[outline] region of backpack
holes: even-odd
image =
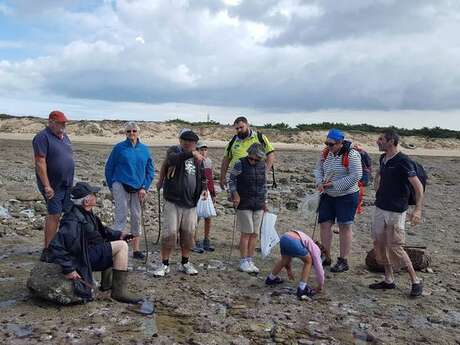
[[[235,134],[229,143],[227,147],[227,153],[230,157],[232,147],[234,143],[238,136],[236,135]],[[261,132],[257,131],[256,132],[259,143],[263,145],[264,149],[266,148],[266,143],[264,139],[263,140],[263,135]]]
[[[363,148],[356,144],[351,147],[346,148],[342,154],[342,165],[348,169],[349,165],[349,156],[348,154],[351,149],[353,149],[359,153],[360,155],[362,167],[362,176],[360,180],[360,184],[364,186],[368,186],[370,182],[371,178],[372,166],[372,160],[370,156]],[[322,159],[325,160],[329,153],[329,148],[327,147],[322,150]]]
[[[422,184],[423,188],[424,193],[425,191],[428,178],[428,177],[424,168],[421,164],[413,160],[412,161],[416,174]],[[408,205],[416,205],[416,198],[415,191],[412,185],[409,182],[409,186],[410,192]]]

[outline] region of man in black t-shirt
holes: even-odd
[[[423,198],[423,186],[416,174],[414,164],[408,156],[398,150],[399,135],[393,130],[387,130],[378,137],[377,144],[380,151],[384,152],[380,158],[380,167],[376,175],[374,186],[376,193],[375,209],[372,228],[372,234],[377,261],[385,268],[385,280],[368,286],[372,289],[394,289],[396,286],[394,282],[393,269],[406,267],[412,282],[411,296],[421,296],[423,288],[422,283],[417,277],[409,257],[402,246],[405,238],[404,228],[410,193],[410,185],[414,188],[416,201],[415,209],[409,215],[412,225],[420,224]]]

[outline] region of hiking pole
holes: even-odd
[[[154,244],[156,245],[159,243],[161,234],[161,193],[159,188],[158,190],[158,197],[157,202],[158,200],[158,233],[156,241]]]
[[[228,255],[227,259],[227,263],[230,263],[230,260],[232,255],[234,243],[235,238],[236,226],[236,221],[237,217],[236,212],[236,208],[234,208],[235,211],[233,224],[232,239],[231,246]]]
[[[271,169],[272,171],[273,184],[272,182],[272,188],[275,189],[277,188],[277,185],[275,175],[275,170],[273,164]]]

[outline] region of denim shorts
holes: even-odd
[[[297,239],[292,237],[287,234],[285,234],[281,236],[280,241],[280,246],[281,254],[282,256],[299,257],[303,257],[308,256],[309,252],[307,248],[303,246],[303,245],[300,239]]]
[[[71,187],[61,187],[61,189],[54,190],[55,194],[51,199],[48,199],[44,191],[44,190],[39,189],[44,198],[47,205],[48,214],[53,215],[60,214],[69,210],[70,210],[73,204],[70,198],[70,191]]]
[[[318,222],[321,223],[329,221],[335,223],[336,219],[338,224],[353,224],[358,204],[359,192],[348,194],[343,196],[333,197],[326,194],[323,194],[320,201]]]
[[[88,252],[89,258],[91,265],[92,271],[103,271],[113,266],[112,250],[111,245],[109,242],[99,244],[88,247]]]

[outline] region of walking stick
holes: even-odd
[[[158,190],[158,226],[158,233],[156,241],[154,244],[156,245],[159,243],[161,234],[161,193],[159,188]]]
[[[230,260],[232,255],[234,243],[235,238],[236,226],[236,207],[235,210],[234,219],[233,223],[232,240],[231,246],[229,251],[227,259],[227,263],[230,263]]]

